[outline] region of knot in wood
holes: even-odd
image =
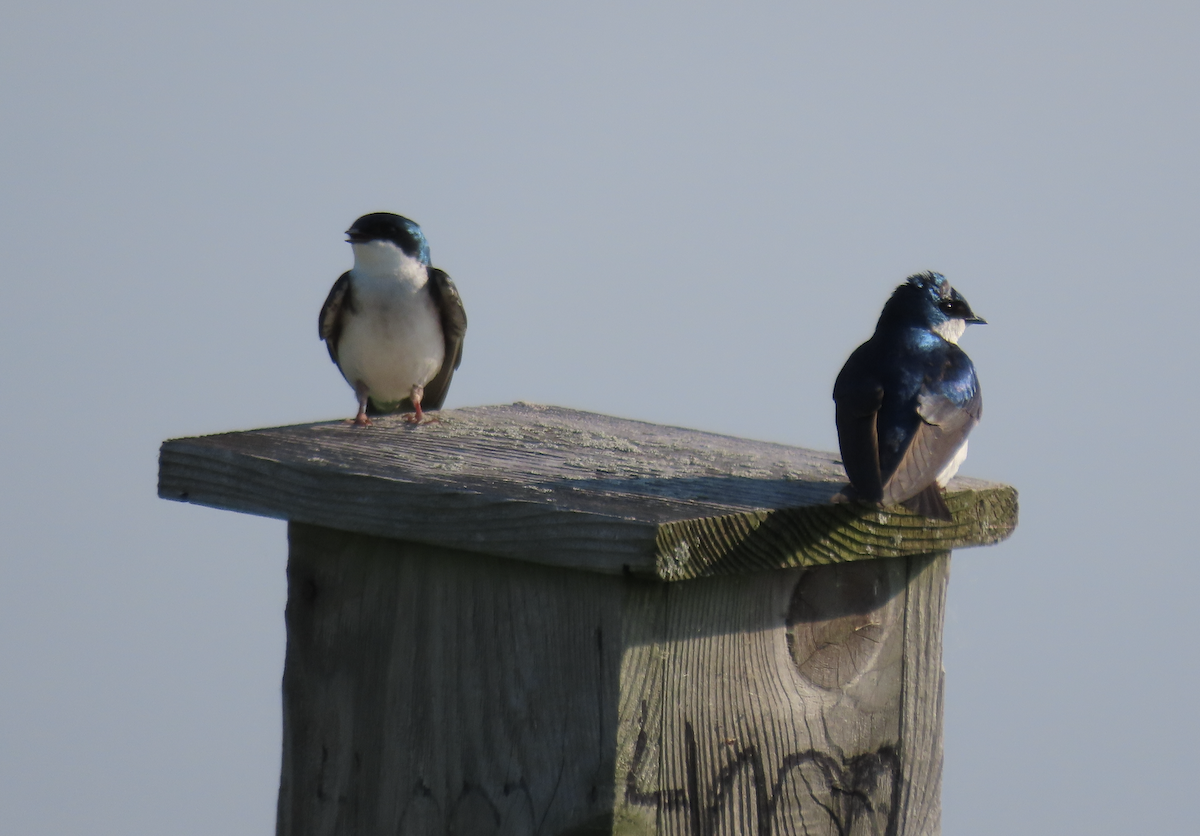
[[[804,572],[793,591],[786,619],[788,646],[798,671],[814,685],[827,690],[843,689],[866,670],[879,667],[876,662],[894,625],[903,618],[903,608],[897,598],[907,579],[902,558],[855,562],[810,568]]]

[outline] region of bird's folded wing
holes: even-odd
[[[918,414],[921,419],[900,461],[883,486],[882,500],[885,505],[903,503],[933,485],[939,473],[947,465],[964,442],[970,430],[978,423],[982,410],[982,397],[978,386],[973,386],[971,396],[964,403],[959,403],[946,396],[932,393],[925,387],[918,397]]]
[[[337,348],[343,325],[343,314],[347,311],[353,311],[353,304],[349,275],[349,271],[341,275],[332,287],[322,307],[319,317],[319,337],[326,342],[327,349],[332,360],[337,364]]]
[[[879,501],[883,495],[883,484],[879,462],[877,418],[884,394],[883,386],[876,380],[844,371],[834,385],[835,417],[844,467],[857,498],[867,501]]]
[[[442,366],[437,374],[425,387],[422,405],[432,409],[440,409],[447,394],[453,373],[461,363],[463,345],[467,324],[465,309],[458,291],[447,273],[438,268],[429,268],[429,286],[439,313],[444,338],[445,352]]]

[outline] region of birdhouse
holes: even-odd
[[[1000,542],[1016,527],[1017,495],[1012,487],[963,478],[953,480],[945,497],[953,519],[931,520],[898,508],[828,503],[846,477],[833,454],[530,404],[442,411],[437,422],[413,426],[396,415],[366,427],[321,423],[167,441],[160,450],[160,497],[288,520],[289,550],[278,833],[293,836],[336,834],[665,834],[938,833],[942,760],[942,628],[951,549]]]

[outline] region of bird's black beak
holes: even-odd
[[[955,289],[951,288],[950,293],[950,309],[943,307],[943,310],[949,313],[953,311],[952,315],[958,315],[967,314],[962,317],[967,324],[987,324],[986,320],[976,315],[971,309],[970,305],[962,295]]]

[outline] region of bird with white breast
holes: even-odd
[[[331,358],[356,393],[359,408],[353,422],[357,427],[371,424],[371,416],[406,412],[406,420],[420,424],[428,411],[442,408],[454,371],[460,365],[467,322],[464,306],[455,285],[444,271],[431,266],[428,243],[418,223],[386,211],[361,216],[346,232],[354,254],[354,266],[334,283],[319,316],[319,336],[325,342]]]

